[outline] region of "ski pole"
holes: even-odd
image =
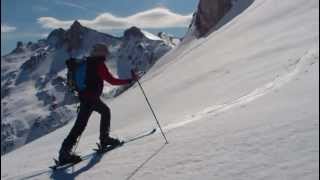
[[[157,123],[157,125],[158,125],[161,132],[166,142],[167,145],[169,143],[164,133],[158,120],[152,107],[148,99],[142,86],[137,77],[136,79],[141,90],[143,94],[150,109]]]

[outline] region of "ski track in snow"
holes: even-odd
[[[175,123],[170,124],[162,128],[167,131],[187,125],[187,124],[195,122],[200,120],[207,116],[213,116],[228,110],[251,102],[273,91],[280,88],[284,85],[291,81],[301,70],[303,68],[310,63],[311,60],[316,59],[319,61],[319,51],[317,47],[308,51],[301,57],[297,59],[294,63],[288,66],[294,66],[293,70],[292,70],[285,74],[276,78],[272,81],[254,90],[250,93],[230,102],[218,105],[210,106],[199,112],[186,117],[186,120]]]

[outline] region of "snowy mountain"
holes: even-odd
[[[30,42],[26,44],[18,42],[16,48],[8,55],[1,57],[2,64],[1,69],[1,102],[2,106],[1,137],[1,154],[5,153],[46,134],[64,125],[69,121],[74,118],[77,104],[77,98],[68,89],[66,85],[66,71],[65,60],[70,56],[79,58],[83,58],[89,55],[91,48],[95,43],[102,42],[106,44],[110,47],[112,58],[108,63],[112,71],[121,78],[130,71],[131,68],[136,68],[144,72],[148,71],[159,58],[175,46],[172,42],[166,39],[162,39],[145,31],[135,28],[128,29],[123,37],[116,37],[93,30],[83,26],[76,20],[68,30],[60,29],[53,30],[46,39],[40,40],[35,43]],[[117,96],[129,87],[110,87],[105,89],[104,96],[110,98]],[[131,33],[132,29],[136,30],[136,34]]]
[[[53,172],[47,167],[53,164],[52,158],[57,157],[60,146],[73,124],[69,124],[12,152],[1,157],[1,179],[125,179],[154,180],[199,179],[203,180],[222,179],[242,180],[253,179],[319,179],[319,14],[319,1],[315,0],[256,0],[250,3],[246,1],[236,1],[230,10],[215,27],[215,31],[205,37],[198,39],[190,32],[177,47],[159,59],[140,80],[170,143],[165,145],[160,132],[127,144],[102,156],[94,154],[92,150],[98,139],[99,115],[93,114],[77,148],[77,152],[85,157],[84,161],[70,168]],[[157,126],[146,104],[138,86],[135,85],[115,99],[103,99],[112,109],[112,135],[123,137],[131,136]]]

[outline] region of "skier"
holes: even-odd
[[[103,79],[113,85],[120,85],[129,84],[136,80],[136,77],[132,70],[132,77],[134,78],[121,80],[121,79],[114,78],[105,65],[104,61],[105,62],[109,53],[107,46],[103,44],[96,44],[90,54],[90,57],[87,58],[87,72],[86,87],[85,91],[79,92],[80,108],[76,121],[73,127],[68,135],[64,140],[62,144],[61,148],[59,152],[59,162],[62,164],[79,161],[81,160],[80,156],[75,154],[71,153],[72,148],[75,144],[78,138],[84,130],[87,124],[89,118],[93,111],[99,112],[101,116],[100,125],[100,144],[102,148],[109,145],[116,146],[121,144],[121,141],[115,138],[110,137],[109,133],[110,131],[110,110],[108,106],[101,101],[100,96],[103,90]]]

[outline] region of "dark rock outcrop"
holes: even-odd
[[[133,37],[140,38],[144,37],[144,35],[139,28],[138,28],[134,26],[124,31],[124,38],[129,39],[131,38],[129,37]]]
[[[231,0],[200,0],[199,5],[198,3],[198,8],[195,19],[195,23],[197,31],[198,31],[199,37],[201,37],[207,34],[219,21],[230,9],[232,5]]]
[[[16,47],[11,53],[16,53],[17,54],[25,52],[25,48],[23,42],[19,41],[18,40]]]
[[[61,28],[57,29],[56,29],[52,31],[49,35],[47,39],[47,41],[49,44],[50,45],[57,48],[61,47],[63,43],[64,39],[64,38],[66,31]]]
[[[76,20],[71,26],[69,30],[65,33],[64,39],[66,48],[70,51],[79,49],[81,44],[82,44],[82,39],[84,35],[88,30],[86,27],[84,27]]]

